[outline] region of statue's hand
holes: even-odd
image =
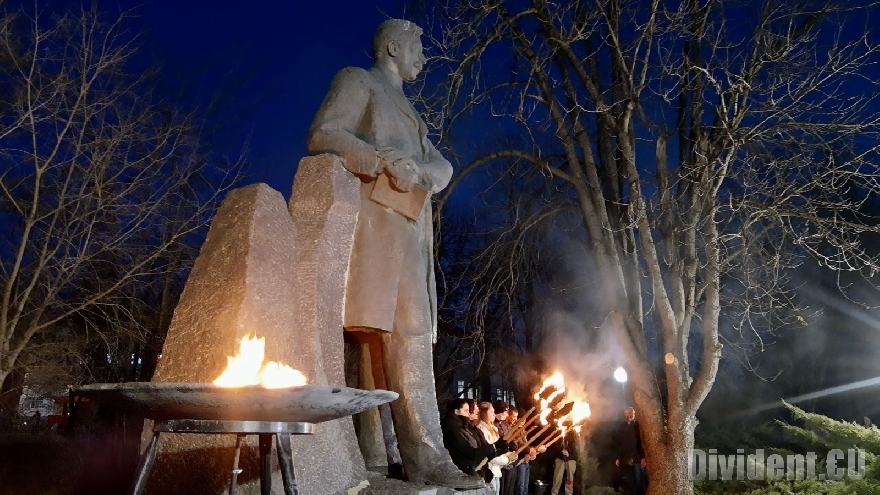
[[[386,165],[390,165],[399,160],[403,159],[408,158],[405,154],[391,147],[377,147],[377,153],[379,157]]]
[[[398,151],[391,148],[379,148],[377,151],[384,164],[385,171],[391,176],[394,187],[400,191],[407,192],[411,190],[413,186],[419,183],[421,172],[420,168],[413,159]]]

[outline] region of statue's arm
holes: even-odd
[[[423,178],[423,182],[429,185],[432,193],[436,193],[444,189],[448,184],[452,177],[453,169],[449,161],[445,159],[433,145],[429,142],[429,146],[428,161],[421,167]]]
[[[370,96],[369,84],[366,80],[366,71],[354,68],[345,68],[336,75],[329,91],[316,115],[309,132],[307,143],[308,151],[313,154],[327,152],[335,154],[343,158],[345,168],[356,175],[376,177],[383,171],[375,146],[360,139],[355,133],[359,122],[368,108]]]

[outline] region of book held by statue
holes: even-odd
[[[411,220],[416,221],[419,217],[424,205],[428,198],[428,191],[419,185],[415,185],[410,191],[404,192],[394,189],[387,174],[383,173],[378,176],[371,194],[371,200],[386,207],[390,208],[396,212]]]

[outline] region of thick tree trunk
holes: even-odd
[[[690,452],[694,444],[694,436],[693,432],[697,422],[695,418],[691,416],[675,425],[671,425],[674,429],[668,431],[663,435],[664,441],[655,444],[646,438],[645,448],[646,452],[648,479],[648,495],[693,495],[693,487],[689,475]]]

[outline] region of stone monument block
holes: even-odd
[[[348,266],[360,204],[359,180],[342,167],[341,159],[330,153],[302,158],[294,180],[289,209],[289,213],[297,233],[296,257],[292,261],[296,275],[297,287],[293,303],[295,310],[293,323],[298,338],[314,346],[315,353],[305,355],[292,366],[315,378],[314,385],[345,384],[344,355],[342,315]],[[330,380],[325,383],[318,380]]]
[[[283,195],[264,184],[256,184],[231,191],[226,197],[214,219],[176,308],[153,380],[157,382],[213,382],[227,365],[227,356],[236,355],[241,337],[255,334],[266,339],[266,360],[286,362],[301,351],[293,338],[293,307],[289,300],[296,295],[295,271],[290,263],[291,253],[295,251],[295,228],[285,211]]]
[[[304,372],[316,385],[345,385],[345,361],[342,319],[344,294],[349,261],[360,204],[359,181],[342,167],[340,159],[330,153],[301,159],[295,178],[288,212],[297,233],[295,257],[291,259],[297,283],[297,289],[292,300],[294,310],[292,325],[295,329],[295,340],[301,344],[299,358],[294,358],[290,365]],[[366,472],[351,418],[319,425],[319,435],[292,437],[293,454],[296,461],[312,465],[303,475],[303,482],[315,487],[323,487],[306,493],[337,493],[366,479]]]
[[[310,261],[308,256],[300,257],[297,230],[280,193],[262,183],[230,191],[216,215],[177,306],[153,381],[158,382],[212,382],[227,365],[227,356],[236,355],[241,337],[255,334],[266,339],[266,359],[285,363],[304,372],[312,384],[345,384],[342,380],[327,376],[322,358],[321,336],[316,335],[314,326],[301,334],[303,292],[307,290],[298,280],[298,275]],[[158,459],[147,486],[147,492],[168,494],[225,493],[229,483],[234,451],[234,435],[162,434]],[[320,424],[306,442],[294,441],[294,466],[301,493],[318,495],[343,493],[366,478],[362,460],[356,446],[351,418],[342,419]],[[245,470],[239,477],[239,493],[259,493],[258,451],[256,437],[248,436],[241,453],[240,466]],[[273,493],[282,493],[280,471],[276,468],[273,474]]]

